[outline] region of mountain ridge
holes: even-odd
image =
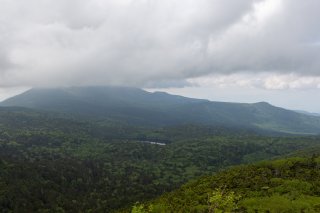
[[[19,95],[10,98],[0,103],[0,106],[4,106],[8,107],[15,106],[30,108],[40,110],[52,111],[73,114],[86,119],[98,120],[109,119],[122,121],[132,125],[161,126],[188,124],[192,123],[196,124],[250,127],[258,128],[277,132],[309,134],[320,134],[320,118],[312,115],[308,115],[274,106],[266,102],[260,102],[251,104],[245,103],[216,102],[203,99],[197,99],[174,95],[162,92],[149,92],[138,88],[122,87],[65,87],[63,88],[41,88],[31,89]]]

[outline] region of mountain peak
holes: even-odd
[[[257,105],[265,105],[272,106],[270,103],[263,101],[259,102],[253,104]]]

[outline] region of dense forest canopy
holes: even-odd
[[[314,136],[279,136],[257,135],[255,131],[209,126],[189,125],[155,128],[139,127],[104,121],[100,122],[92,122],[74,119],[55,114],[18,108],[2,111],[1,121],[0,144],[1,167],[0,180],[1,187],[0,196],[0,204],[4,211],[12,210],[18,212],[27,210],[32,212],[55,211],[64,211],[68,212],[83,211],[102,212],[114,210],[130,206],[138,201],[145,201],[177,188],[188,181],[201,176],[210,175],[232,165],[252,163],[259,160],[268,159],[288,154],[298,150],[320,146],[319,138]],[[160,145],[149,142],[158,142],[166,145]]]
[[[143,204],[137,204],[132,208],[132,212],[231,212],[270,212],[274,213],[281,212],[320,212],[320,157],[312,155],[308,157],[300,157],[281,159],[273,161],[267,161],[245,166],[238,166],[224,171],[212,176],[205,177],[189,182],[173,192],[167,193],[151,202]]]

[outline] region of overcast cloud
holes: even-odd
[[[251,76],[258,74],[273,76],[277,74],[301,77],[309,77],[320,76],[320,31],[318,21],[320,17],[320,1],[313,0],[175,0],[29,0],[0,0],[0,87],[16,87],[110,84],[151,87],[181,86],[188,85],[191,79],[211,75],[232,75],[244,72]]]

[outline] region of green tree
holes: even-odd
[[[131,213],[149,213],[153,212],[153,205],[146,206],[143,204],[136,203],[133,207],[131,211]]]
[[[236,196],[234,192],[225,192],[224,190],[220,189],[216,189],[210,196],[209,194],[208,202],[209,208],[209,212],[212,213],[232,212],[233,210],[237,209],[237,203],[240,198],[241,197],[237,195]]]

